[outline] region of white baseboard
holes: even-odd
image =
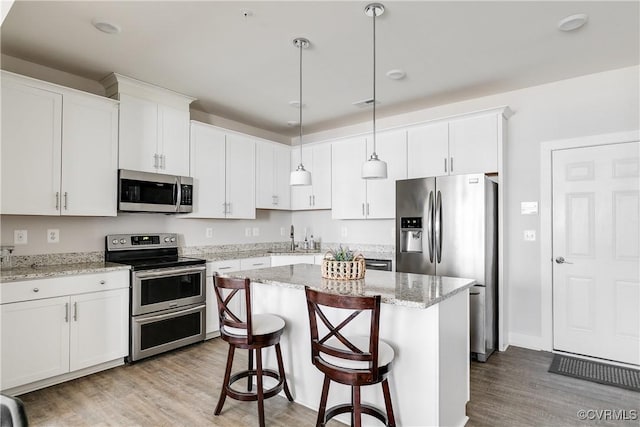
[[[538,351],[543,350],[542,341],[541,337],[515,333],[509,333],[509,345],[525,348]]]

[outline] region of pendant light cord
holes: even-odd
[[[372,10],[373,16],[373,158],[377,158],[376,149],[376,17],[377,15],[375,6]]]
[[[299,100],[299,133],[300,155],[300,163],[302,166],[302,106],[302,87],[303,89],[302,80],[302,53],[304,41],[300,41],[299,44],[300,55],[299,60],[299,68],[300,72],[299,73],[300,77],[299,82],[300,83],[299,88],[300,99]]]

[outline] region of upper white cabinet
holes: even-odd
[[[395,180],[407,178],[407,153],[406,130],[377,133],[376,151],[380,159],[386,161],[388,177],[384,179],[365,180],[361,178],[361,171],[362,165],[373,151],[373,145],[371,135],[334,142],[332,149],[332,219],[383,219],[395,217]]]
[[[332,205],[331,194],[332,163],[331,148],[331,144],[325,143],[302,147],[302,160],[306,170],[310,171],[312,183],[310,186],[295,186],[291,187],[291,210],[331,209]],[[292,148],[291,155],[291,170],[295,170],[300,162],[300,146]]]
[[[189,175],[189,104],[195,99],[114,73],[108,76],[102,81],[108,96],[118,98],[120,103],[119,162],[119,168],[184,176]]]
[[[255,219],[255,142],[249,138],[231,133],[207,124],[191,121],[191,174],[194,179],[194,202],[193,211],[188,217],[207,218],[238,218]]]
[[[280,209],[287,210],[291,208],[289,179],[291,159],[291,147],[280,144],[263,141],[256,141],[256,208],[263,209]]]
[[[72,215],[115,216],[117,211],[118,103],[112,100],[9,73],[2,71],[2,214],[40,215]]]
[[[498,173],[499,153],[503,138],[504,117],[510,115],[510,110],[505,108],[484,114],[475,114],[469,117],[427,124],[410,128],[408,132],[408,177],[413,178],[474,173]]]

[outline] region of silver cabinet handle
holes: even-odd
[[[444,158],[444,171],[446,174],[447,170],[447,158]]]
[[[69,303],[65,303],[65,323],[68,323],[69,319]]]
[[[166,169],[166,155],[162,154],[164,155],[161,155],[161,167],[162,169]]]
[[[153,164],[153,168],[156,169],[159,167],[158,164],[158,155],[156,152],[153,156],[154,160]]]
[[[365,205],[366,204],[362,203],[362,215],[364,218],[365,214]]]
[[[218,270],[224,270],[232,268],[229,266],[224,266],[222,267],[218,267]]]
[[[312,195],[313,205],[314,207],[315,205],[315,195]]]
[[[99,284],[103,285],[107,282],[105,280],[101,280],[100,279]]]
[[[33,288],[33,292],[37,293],[38,291],[39,293],[39,288],[35,287],[37,288]]]
[[[312,206],[312,197],[310,194],[309,199],[309,206]]]
[[[369,216],[370,212],[370,205],[367,201],[366,208],[366,215]]]
[[[263,263],[254,263],[251,265],[256,266],[260,266],[265,264]]]
[[[68,208],[68,192],[64,192],[64,209],[67,210]]]
[[[73,320],[76,321],[78,320],[78,313],[77,302],[74,302],[74,313]]]
[[[59,209],[60,201],[60,193],[58,192],[56,192],[55,199],[55,209],[57,210]]]
[[[230,214],[232,213],[232,203],[230,202],[226,205],[228,205],[228,209],[227,213]]]
[[[566,261],[564,257],[560,256],[558,257],[556,257],[555,262],[558,264],[574,264],[571,262]]]
[[[453,161],[454,159],[452,156],[450,159],[450,170],[452,174],[454,171]]]

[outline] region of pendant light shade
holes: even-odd
[[[373,18],[373,103],[373,151],[369,159],[362,165],[362,179],[387,179],[387,164],[378,158],[376,151],[376,17],[382,15],[384,11],[384,6],[379,3],[371,3],[365,7],[364,14]]]
[[[300,67],[299,71],[300,79],[300,88],[299,92],[300,98],[298,106],[299,110],[299,133],[300,155],[300,162],[296,170],[291,172],[290,177],[290,186],[300,186],[311,185],[311,173],[305,169],[302,160],[302,110],[303,106],[302,99],[302,49],[309,47],[310,43],[308,39],[302,38],[296,38],[293,42],[294,46],[299,49],[300,54],[299,59],[299,63]]]

